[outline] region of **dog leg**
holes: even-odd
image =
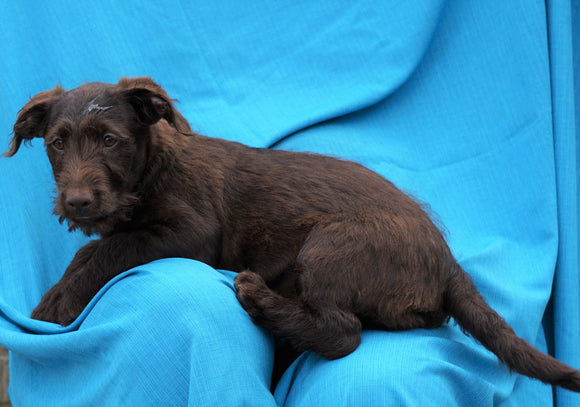
[[[300,350],[309,349],[329,359],[341,357],[353,351],[359,345],[362,322],[369,327],[376,327],[391,330],[402,330],[416,328],[434,328],[442,324],[447,316],[441,309],[441,291],[437,274],[426,265],[424,274],[421,260],[423,256],[409,256],[409,247],[395,245],[389,238],[384,221],[379,215],[335,216],[314,228],[305,241],[295,261],[297,281],[297,299],[288,299],[271,290],[256,273],[245,272],[237,277],[238,295],[240,301],[255,321],[278,335],[287,339]]]
[[[360,343],[361,324],[359,320],[354,314],[346,312],[331,304],[313,303],[306,304],[299,299],[290,299],[283,297],[270,289],[259,275],[250,271],[244,271],[235,278],[238,300],[257,324],[269,330],[280,337],[288,340],[293,347],[299,351],[310,350],[328,359],[334,359],[342,357],[354,351]]]
[[[194,246],[188,239],[188,234],[180,234],[178,227],[167,227],[166,225],[137,231],[119,233],[90,242],[79,250],[59,282],[52,287],[42,298],[40,303],[32,313],[32,318],[67,325],[75,319],[98,291],[111,279],[122,272],[157,259],[169,257],[184,257],[200,259],[209,262],[214,254],[205,249],[205,245]],[[212,236],[208,234],[199,242],[206,242],[211,240]]]

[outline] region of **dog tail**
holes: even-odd
[[[542,382],[562,387],[580,393],[580,372],[548,355],[541,352],[516,335],[512,328],[491,308],[487,304],[482,296],[478,291],[468,274],[457,265],[450,276],[444,301],[446,312],[453,317],[463,330],[468,333],[494,354],[512,370],[527,376],[541,380]]]

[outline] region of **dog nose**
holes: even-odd
[[[91,191],[87,189],[71,189],[66,194],[66,198],[65,202],[68,207],[75,210],[78,213],[85,209],[89,208],[94,201],[94,197]]]

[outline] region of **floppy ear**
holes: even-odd
[[[122,93],[128,103],[132,106],[141,122],[147,125],[152,125],[163,119],[166,121],[180,132],[185,133],[191,131],[189,124],[185,118],[174,108],[173,102],[163,88],[154,82],[151,78],[145,77],[137,78],[122,78],[117,84],[124,89]]]
[[[23,141],[29,141],[36,137],[43,137],[47,124],[48,114],[52,106],[65,92],[62,87],[58,86],[53,89],[39,93],[30,100],[19,112],[16,122],[13,127],[13,136],[10,150],[3,155],[11,158],[18,151],[20,146]]]

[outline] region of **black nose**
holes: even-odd
[[[72,189],[68,191],[67,190],[65,202],[68,208],[72,209],[77,213],[81,213],[82,211],[87,209],[91,206],[94,201],[94,197],[92,193],[89,189]]]

